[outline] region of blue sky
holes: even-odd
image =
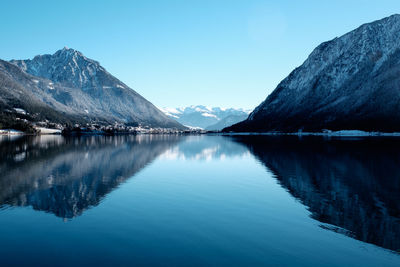
[[[0,58],[5,60],[31,58],[38,54],[52,53],[66,46],[80,51],[89,57],[99,61],[108,71],[159,107],[178,107],[196,104],[202,104],[212,106],[254,108],[263,100],[290,71],[301,64],[318,44],[343,34],[363,24],[400,12],[400,0],[362,1],[343,0],[327,1],[302,1],[212,0],[188,0],[98,1],[32,1],[2,0],[0,22],[1,35]]]

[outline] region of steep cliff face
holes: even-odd
[[[97,62],[86,57],[78,51],[71,49],[65,48],[52,55],[39,55],[30,60],[13,60],[9,62],[0,61],[0,73],[18,86],[1,85],[0,90],[6,92],[10,97],[1,99],[5,106],[22,107],[30,108],[30,99],[32,99],[34,107],[43,106],[62,114],[70,120],[79,122],[79,120],[87,122],[111,123],[118,122],[128,124],[141,124],[156,127],[184,129],[184,127],[173,119],[169,118],[152,104],[126,85],[110,74]],[[12,94],[19,97],[13,99]],[[29,113],[35,112],[29,109]]]
[[[342,36],[321,44],[312,52],[305,62],[280,83],[274,91],[252,112],[247,120],[226,129],[226,131],[282,131],[291,132],[300,130],[317,131],[324,129],[338,130],[343,129],[355,129],[371,131],[400,131],[400,15],[394,15],[378,21],[363,25],[357,29]]]

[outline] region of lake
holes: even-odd
[[[109,137],[97,136],[66,138],[60,136],[0,137],[0,265],[70,266],[75,265],[114,266],[141,265],[166,266],[400,266],[400,138],[342,138],[282,136],[215,136],[139,135]]]

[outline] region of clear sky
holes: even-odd
[[[38,54],[52,53],[66,46],[80,51],[88,57],[99,61],[108,71],[159,107],[179,107],[196,104],[212,106],[253,108],[261,102],[291,70],[300,65],[318,44],[343,34],[363,24],[400,12],[400,0],[371,1],[367,0],[304,1],[210,0],[166,0],[120,1],[116,0],[42,1],[1,0],[0,27],[1,31],[0,58],[5,60],[31,58]]]

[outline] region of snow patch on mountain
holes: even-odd
[[[211,117],[219,119],[216,115],[208,113],[201,113],[201,115],[207,117]]]
[[[209,129],[210,126],[215,125],[218,127],[221,125],[230,126],[231,124],[226,125],[226,123],[216,124],[221,121],[226,121],[224,120],[228,117],[232,118],[229,120],[225,120],[228,122],[236,123],[246,118],[251,111],[239,108],[229,108],[213,107],[201,105],[190,105],[192,106],[174,108],[166,107],[160,109],[168,116],[176,120],[182,124],[190,128],[214,130],[221,130],[218,128]]]

